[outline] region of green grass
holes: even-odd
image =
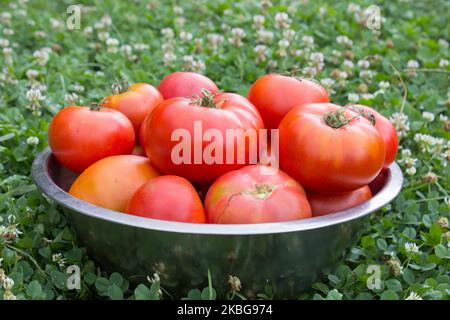
[[[262,9],[253,1],[208,1],[182,2],[183,13],[173,7],[176,1],[151,1],[148,6],[142,1],[81,1],[87,8],[81,14],[81,30],[67,30],[65,22],[70,1],[52,1],[36,0],[24,6],[15,1],[2,1],[0,22],[0,122],[0,299],[84,299],[88,298],[139,299],[171,298],[157,278],[134,287],[118,273],[107,274],[87,256],[84,248],[79,246],[71,229],[59,207],[41,195],[30,180],[30,166],[35,156],[46,147],[48,122],[56,112],[71,101],[82,104],[98,101],[109,93],[115,78],[126,78],[131,82],[147,82],[156,85],[163,76],[175,70],[193,69],[204,73],[213,79],[221,89],[246,94],[252,82],[266,72],[299,69],[299,74],[319,71],[314,77],[327,86],[334,102],[344,104],[350,100],[373,106],[382,113],[393,118],[402,137],[398,160],[405,174],[404,190],[397,199],[373,215],[361,238],[338,266],[326,271],[308,293],[298,293],[299,299],[403,299],[417,295],[424,299],[450,299],[449,261],[450,257],[448,222],[449,212],[449,105],[449,47],[448,1],[378,1],[383,19],[380,30],[372,31],[358,22],[357,15],[370,5],[370,1],[358,1],[359,11],[352,13],[350,3],[329,4],[319,1],[288,7],[293,1],[272,1],[272,6]],[[273,32],[273,40],[266,44],[264,57],[255,53],[255,47],[259,44],[252,20],[253,15],[265,15],[264,29]],[[289,11],[290,26],[296,36],[285,50],[279,48],[279,41],[290,34],[276,27],[275,14]],[[82,272],[81,290],[68,290],[66,286],[66,267],[73,264],[79,265]],[[381,269],[381,289],[371,290],[366,287],[368,265],[379,265]],[[213,287],[205,273],[204,286],[185,293],[188,298],[215,298]],[[239,48],[229,42],[232,28],[243,28],[245,35]],[[26,93],[32,87],[42,90],[42,100],[28,99]],[[260,298],[283,298],[269,288],[259,294]],[[117,53],[114,46],[106,46],[105,36],[117,39],[119,43]],[[245,294],[245,282],[241,292],[230,292],[227,298],[241,299]],[[179,39],[182,32],[192,33],[192,40],[183,40]],[[353,41],[352,47],[345,41],[335,39],[343,34]],[[170,30],[161,35],[161,28],[172,28],[175,37],[170,39]],[[190,54],[196,63],[182,60]],[[305,36],[314,37],[314,44],[309,44]],[[323,53],[324,63],[321,67],[320,55],[315,52]],[[215,48],[214,40],[224,38]]]

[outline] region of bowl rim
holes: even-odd
[[[400,168],[395,162],[390,165],[386,183],[380,191],[369,200],[355,207],[328,215],[299,220],[280,222],[252,224],[202,224],[166,221],[135,216],[99,207],[78,199],[72,196],[57,185],[51,177],[49,170],[49,162],[53,156],[51,150],[47,148],[37,156],[32,165],[31,176],[36,185],[47,197],[66,208],[81,214],[94,218],[110,222],[147,230],[191,234],[216,235],[258,235],[284,233],[318,229],[331,226],[360,218],[365,216],[387,204],[395,198],[402,188],[403,176]]]

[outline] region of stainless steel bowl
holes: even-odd
[[[354,208],[326,216],[296,221],[258,224],[226,225],[196,224],[172,222],[137,217],[101,208],[79,200],[69,195],[66,191],[77,176],[61,166],[50,152],[46,150],[38,156],[33,164],[32,173],[33,180],[46,196],[60,204],[65,210],[66,214],[77,233],[79,242],[87,248],[91,257],[108,270],[121,272],[126,275],[141,277],[151,275],[156,271],[160,274],[162,286],[177,297],[185,295],[188,289],[194,287],[202,288],[210,269],[215,286],[221,289],[229,274],[240,277],[245,293],[261,292],[266,284],[271,285],[277,297],[293,297],[308,289],[324,267],[330,266],[341,258],[346,249],[350,248],[359,237],[364,223],[370,214],[394,199],[401,189],[403,178],[400,168],[395,163],[390,166],[386,184],[372,199]]]

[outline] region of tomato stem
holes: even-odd
[[[369,111],[365,112],[363,109],[363,108],[355,106],[350,106],[349,108],[353,111],[357,113],[368,120],[374,125],[376,125],[376,119],[373,113]]]
[[[339,110],[331,111],[324,114],[323,119],[326,124],[331,127],[335,129],[341,128],[342,127],[350,123],[355,117],[348,119],[345,113],[345,108],[340,108]]]
[[[92,111],[100,111],[101,105],[101,103],[95,102],[91,102],[89,105],[89,109]]]
[[[255,197],[262,200],[266,199],[266,198],[272,194],[272,193],[276,188],[275,186],[265,183],[261,184],[256,184],[252,190],[246,192],[244,193]]]
[[[196,97],[191,100],[194,105],[210,108],[219,108],[214,99],[215,97],[216,96],[206,89],[202,88],[201,92],[203,96],[199,97],[199,96]]]

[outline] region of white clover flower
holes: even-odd
[[[37,38],[41,38],[41,39],[46,37],[48,35],[43,31],[39,30],[37,31],[36,31],[32,34]]]
[[[439,62],[439,67],[441,68],[445,68],[449,65],[449,61],[446,59],[441,59]]]
[[[109,33],[105,31],[101,32],[100,31],[97,35],[98,39],[103,42],[107,41],[109,38]]]
[[[185,18],[180,16],[181,17],[177,17],[174,19],[174,23],[178,26],[183,26],[185,24],[186,20]]]
[[[278,42],[279,50],[278,49],[277,54],[281,57],[283,57],[287,55],[287,53],[286,49],[290,46],[290,42],[288,40],[284,39],[283,39]]]
[[[174,37],[174,32],[172,28],[164,28],[162,29],[161,30],[161,34],[164,38],[169,39],[175,38]]]
[[[38,50],[33,53],[33,56],[36,60],[37,64],[43,67],[44,66],[47,64],[48,60],[50,60],[49,51],[45,48],[40,49],[42,50]]]
[[[210,49],[214,51],[217,51],[220,45],[224,42],[224,38],[222,35],[214,33],[211,33],[207,35],[208,44]]]
[[[3,34],[7,36],[11,36],[14,35],[14,30],[9,28],[5,28],[4,30],[3,28]]]
[[[348,96],[348,101],[354,103],[358,102],[359,100],[359,95],[355,93],[349,93]]]
[[[343,80],[347,79],[348,77],[348,73],[344,71],[338,71],[338,76],[337,74],[338,79]]]
[[[85,91],[85,90],[84,86],[83,86],[79,84],[75,84],[73,87],[73,90],[76,92],[81,93]]]
[[[370,62],[368,60],[362,59],[357,62],[358,67],[364,69],[368,69],[370,66]]]
[[[13,289],[14,283],[13,279],[12,279],[8,277],[5,278],[3,282],[3,286],[6,291],[11,291],[12,287]]]
[[[315,69],[315,73],[317,73],[323,69],[324,65],[324,55],[320,52],[312,52],[309,58],[310,62],[310,67],[312,67]]]
[[[411,176],[413,176],[417,171],[415,167],[410,167],[406,169],[406,173]]]
[[[274,35],[274,33],[270,31],[264,30],[259,30],[257,33],[257,41],[265,44],[269,44],[273,41]]]
[[[118,39],[114,38],[109,38],[106,40],[107,50],[108,52],[113,53],[117,53],[119,49],[118,47],[120,43]]]
[[[342,56],[342,52],[338,50],[334,50],[333,48],[332,52],[332,56],[336,58],[338,58]]]
[[[61,21],[58,20],[53,18],[50,18],[50,24],[52,29],[57,29],[61,27],[62,25]]]
[[[132,54],[133,49],[131,45],[128,45],[126,44],[121,46],[121,51],[127,56],[131,56]]]
[[[12,16],[10,12],[5,12],[7,11],[0,13],[0,22],[1,22],[6,25],[10,25],[12,20]]]
[[[290,43],[288,40],[284,39],[280,40],[278,43],[279,47],[285,49],[289,47]]]
[[[359,5],[352,3],[350,3],[347,8],[347,12],[350,13],[356,13],[360,11],[361,11],[361,9]]]
[[[350,70],[354,68],[354,66],[353,62],[347,59],[345,59],[343,63],[344,68]]]
[[[31,102],[35,102],[40,101],[44,99],[46,98],[42,95],[42,94],[40,90],[35,88],[31,88],[26,92],[26,96],[29,101]]]
[[[37,146],[39,143],[39,138],[34,136],[30,136],[32,137],[28,137],[26,141],[27,145],[32,146]]]
[[[425,111],[422,113],[422,117],[428,122],[433,122],[435,118],[435,115],[434,114],[430,112]]]
[[[192,40],[193,38],[193,34],[189,32],[183,31],[181,31],[179,35],[181,41],[182,40],[184,42],[188,42]]]
[[[308,66],[303,69],[303,70],[306,76],[309,77],[313,77],[318,73],[318,69],[314,67]]]
[[[310,47],[314,45],[314,38],[311,36],[306,36],[306,35],[302,37],[302,41],[305,46]]]
[[[435,156],[441,156],[441,155],[444,150],[444,149],[448,143],[442,138],[437,138],[430,135],[418,133],[414,135],[414,141],[418,143],[419,147],[422,152],[427,152]],[[447,156],[442,157],[445,159],[446,157]]]
[[[133,45],[133,47],[135,51],[140,51],[138,52],[144,51],[149,49],[149,45],[142,43],[137,43]]]
[[[6,302],[7,301],[17,300],[17,298],[11,291],[7,290],[6,290],[3,296],[3,298]]]
[[[319,8],[319,16],[323,17],[324,16],[327,14],[327,8],[322,6],[320,7]]]
[[[321,84],[325,87],[328,88],[332,87],[332,85],[336,82],[333,79],[329,78],[325,78],[320,80]]]
[[[336,42],[339,44],[349,47],[352,47],[353,45],[353,41],[351,39],[344,35],[343,35],[336,37]]]
[[[400,138],[405,137],[410,129],[408,116],[406,114],[402,113],[394,113],[390,118],[391,123],[394,125]]]
[[[409,60],[407,63],[407,68],[410,69],[418,69],[419,67],[419,62],[416,60]]]
[[[200,60],[196,60],[198,61],[194,61],[193,66],[193,71],[198,73],[202,73],[206,68],[204,61]]]
[[[165,66],[167,66],[169,65],[176,60],[176,55],[174,53],[170,52],[166,52],[163,56],[163,61]]]
[[[281,29],[286,29],[290,27],[291,20],[290,19],[288,14],[284,12],[280,12],[275,14],[275,24],[276,28]]]
[[[405,300],[423,300],[421,296],[416,293],[412,291],[411,292],[409,295]]]
[[[12,64],[13,60],[12,58],[13,50],[12,48],[7,47],[2,49],[6,64]]]
[[[447,40],[445,39],[439,39],[438,42],[439,45],[444,48],[448,48],[449,46],[449,44]]]
[[[276,69],[278,65],[278,62],[275,60],[270,60],[268,63],[268,68],[271,69]]]
[[[245,32],[243,29],[239,28],[234,28],[231,30],[232,36],[233,37],[229,39],[229,42],[233,45],[239,47],[242,45],[242,40],[245,36]]]
[[[112,19],[109,15],[106,15],[102,16],[102,17],[100,21],[103,25],[103,26],[108,27],[112,24]]]
[[[90,26],[88,26],[83,29],[83,33],[86,35],[91,35],[93,32],[93,28]]]
[[[61,253],[57,253],[52,255],[52,261],[58,264],[59,267],[62,268],[65,266],[66,262],[66,258],[63,257]]]
[[[403,149],[401,153],[403,158],[406,158],[411,156],[412,154],[411,150],[407,148],[406,148],[404,149]]]
[[[448,121],[448,117],[446,115],[442,114],[439,115],[439,119],[441,122],[445,122]]]
[[[389,88],[390,87],[390,83],[387,81],[380,81],[378,85],[381,90],[384,90]]]
[[[8,39],[0,38],[0,47],[4,48],[9,47],[9,45],[10,43]]]
[[[369,80],[373,77],[373,71],[369,70],[362,70],[359,72],[359,76],[362,78]]]
[[[38,71],[33,69],[30,69],[26,71],[26,75],[29,80],[33,80],[39,76],[39,72]]]
[[[64,100],[67,105],[76,105],[76,100],[78,99],[78,95],[75,93],[69,93],[64,96]]]
[[[2,225],[0,227],[0,237],[2,237],[8,239],[14,239],[18,238],[21,233],[22,235],[22,232],[21,231],[17,229],[17,225],[10,225],[6,226]]]
[[[253,23],[253,27],[255,30],[259,30],[263,28],[265,20],[265,17],[261,15],[256,15],[252,17]]]
[[[412,254],[416,254],[420,251],[419,250],[418,246],[414,243],[410,242],[406,242],[404,245],[406,252]]]
[[[257,45],[256,47],[255,45],[254,51],[256,55],[256,62],[259,63],[266,61],[268,53],[268,48],[264,45]]]
[[[365,94],[361,94],[361,98],[367,100],[371,100],[373,99],[375,95],[370,93],[363,93]]]
[[[293,41],[295,37],[296,33],[294,30],[290,29],[287,29],[283,31],[283,38],[289,41]]]
[[[184,9],[180,6],[174,6],[173,9],[174,14],[178,15],[182,15],[184,13]]]

